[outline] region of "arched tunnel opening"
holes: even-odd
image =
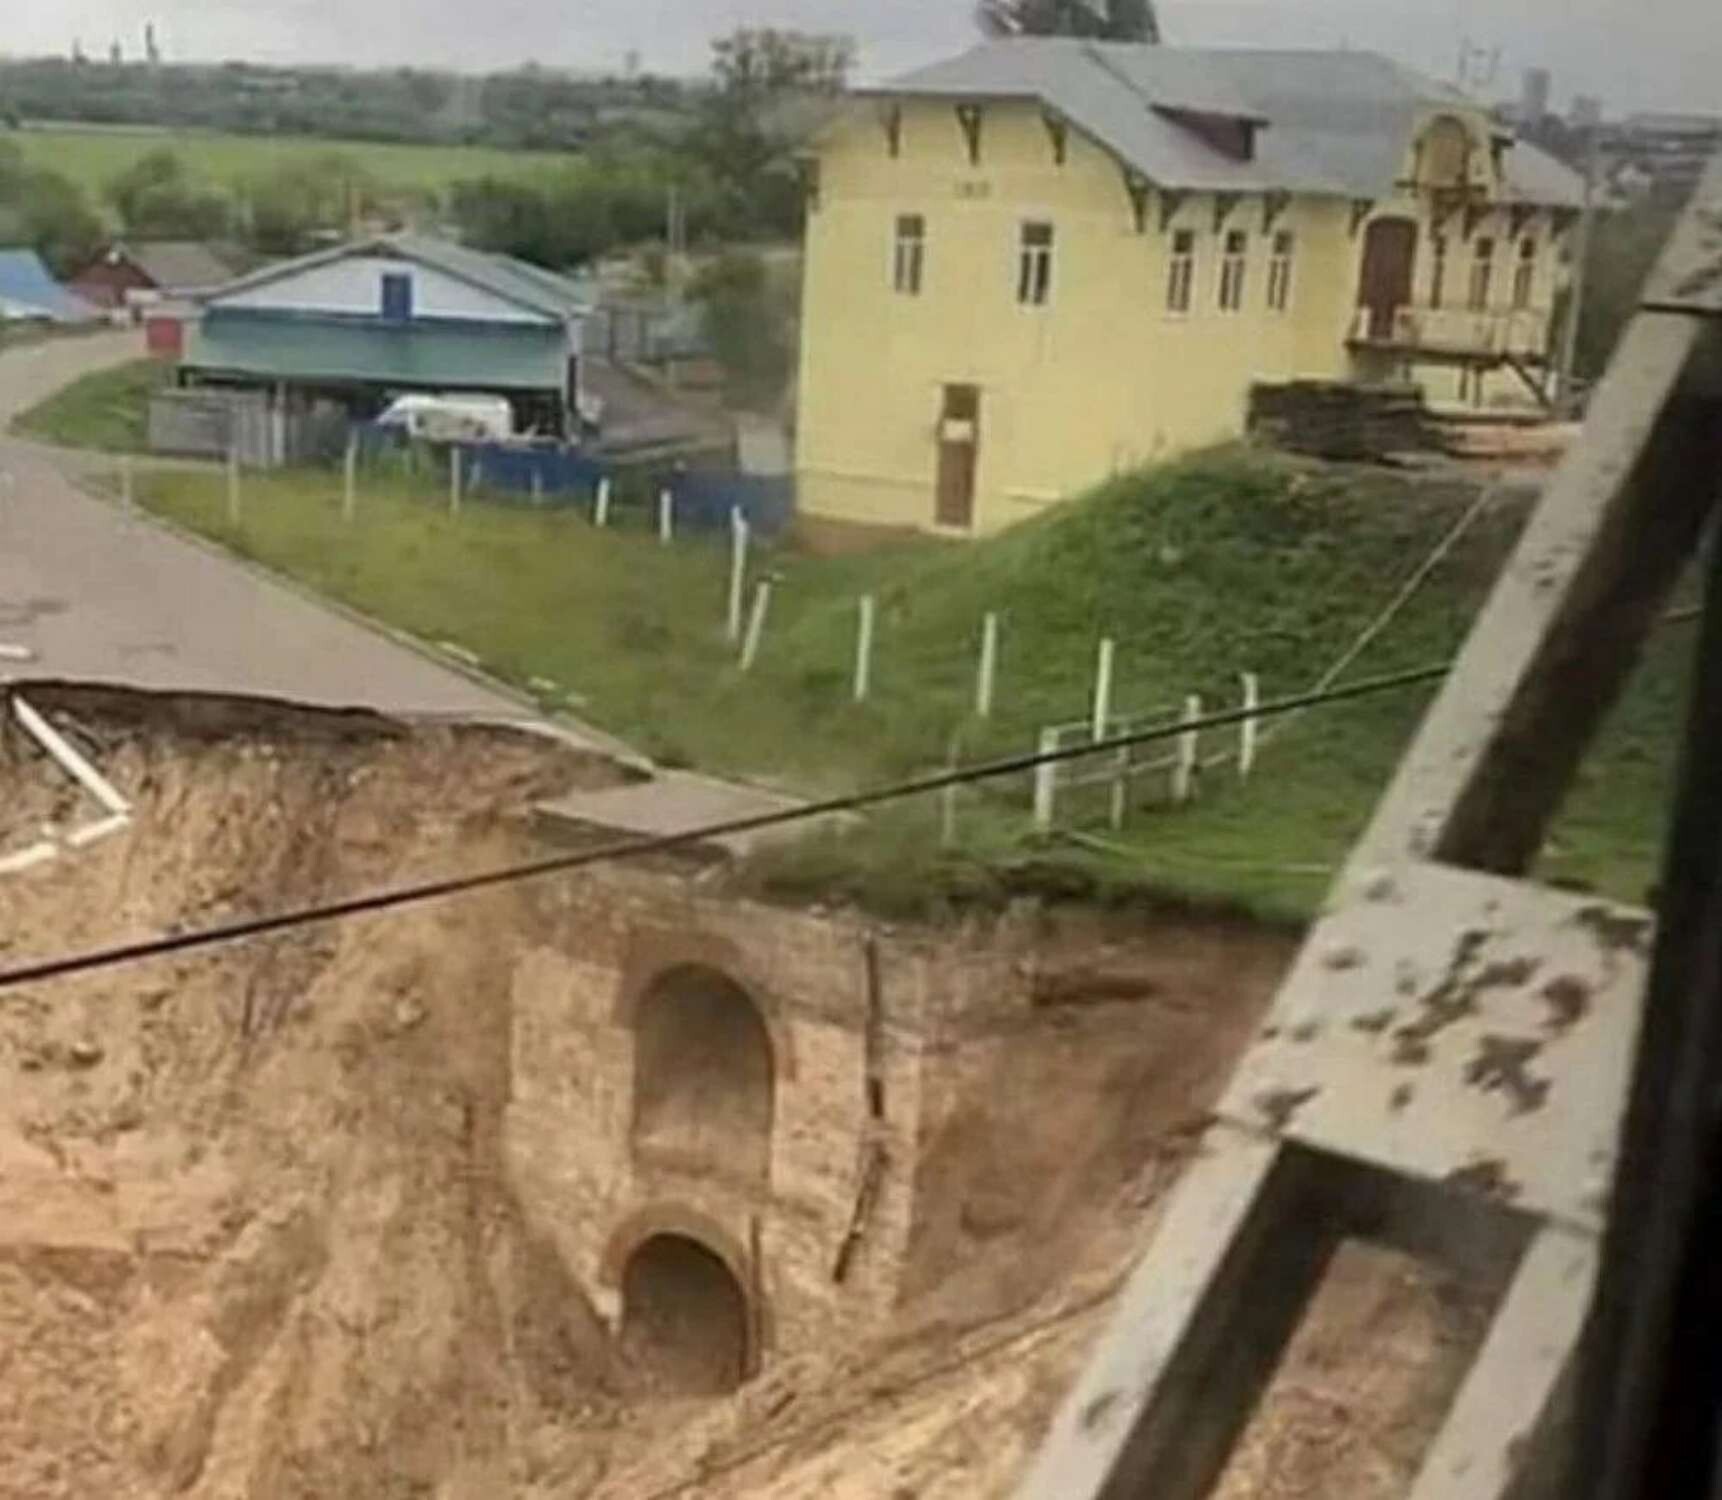
[[[633,1131],[634,1145],[672,1154],[732,1175],[762,1182],[768,1178],[775,1102],[775,1068],[771,1039],[759,1009],[747,991],[714,968],[688,965],[668,971],[647,990],[636,1017],[636,1062]]]
[[[723,1259],[694,1238],[666,1233],[647,1238],[628,1259],[622,1278],[622,1344],[625,1355],[650,1386],[664,1394],[712,1397],[733,1391],[745,1381],[750,1367],[749,1309],[746,1292]]]

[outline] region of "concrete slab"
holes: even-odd
[[[803,805],[797,798],[742,784],[725,782],[685,772],[665,771],[633,784],[604,790],[578,792],[539,806],[537,814],[546,825],[604,829],[644,837],[677,835],[704,827],[792,810]],[[780,840],[806,834],[809,824],[801,823],[758,833],[726,836],[709,841],[713,847],[739,857],[776,838]]]

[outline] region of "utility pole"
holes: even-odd
[[[1599,108],[1585,122],[1587,129],[1584,202],[1575,254],[1575,269],[1570,291],[1569,306],[1560,354],[1558,396],[1561,402],[1570,407],[1575,395],[1578,342],[1582,323],[1597,210],[1597,193],[1600,174],[1602,120]]]

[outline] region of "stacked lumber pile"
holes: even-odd
[[[1329,460],[1383,461],[1395,455],[1437,446],[1421,390],[1414,385],[1367,385],[1344,382],[1308,380],[1277,384],[1258,384],[1252,388],[1249,415],[1249,433],[1288,451]]]

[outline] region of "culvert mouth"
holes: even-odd
[[[625,1357],[655,1394],[714,1397],[737,1389],[746,1377],[749,1361],[749,1320],[746,1293],[729,1268],[717,1254],[690,1236],[659,1233],[643,1242],[629,1258],[623,1274],[622,1346]]]

